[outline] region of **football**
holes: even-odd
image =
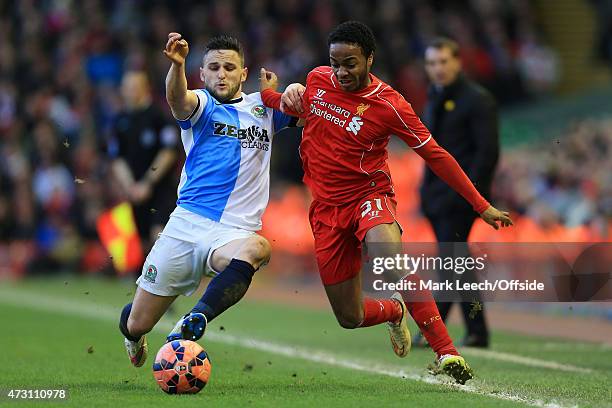
[[[165,392],[169,394],[194,394],[199,392],[205,387],[209,380],[211,372],[211,364],[207,353],[198,343],[187,340],[176,340],[167,343],[162,346],[158,352],[153,367],[153,373],[159,387]]]

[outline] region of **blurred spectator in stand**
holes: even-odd
[[[137,226],[146,252],[163,228],[175,204],[178,181],[175,176],[179,140],[177,126],[167,120],[165,115],[153,104],[148,78],[143,71],[131,71],[124,74],[121,85],[121,92],[124,103],[124,109],[116,118],[113,134],[108,146],[109,154],[112,159],[112,173],[124,197],[132,203]]]

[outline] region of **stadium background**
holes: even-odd
[[[502,151],[492,198],[497,207],[511,211],[517,226],[499,233],[478,223],[472,232],[471,241],[526,242],[589,242],[612,241],[612,6],[608,0],[566,0],[552,3],[545,0],[400,1],[250,0],[169,1],[31,0],[18,2],[0,1],[0,287],[16,280],[26,285],[51,275],[67,285],[84,277],[114,278],[115,272],[96,230],[96,219],[119,200],[110,175],[106,147],[113,119],[121,107],[118,84],[127,69],[145,69],[153,82],[155,103],[166,112],[164,80],[169,64],[161,51],[170,31],[180,31],[190,42],[188,73],[190,87],[198,87],[198,71],[203,43],[213,34],[230,33],[239,37],[245,45],[247,66],[252,70],[244,90],[256,91],[259,66],[277,72],[282,87],[294,81],[303,81],[310,67],[327,63],[326,34],[338,21],[358,19],[373,27],[378,45],[373,72],[403,93],[418,113],[424,105],[427,85],[422,58],[425,43],[436,34],[450,35],[460,43],[465,72],[493,92],[501,107]],[[313,244],[306,214],[310,198],[301,183],[297,131],[289,129],[276,137],[273,153],[271,198],[262,232],[273,244],[272,262],[260,275],[248,298],[325,309],[329,307],[320,288],[312,254]],[[492,328],[610,344],[612,311],[610,304],[493,305],[489,318]],[[418,187],[424,163],[397,140],[390,146],[390,162],[399,201],[399,215],[408,241],[433,241],[433,233],[418,210]],[[95,291],[95,284],[86,279],[87,293]]]

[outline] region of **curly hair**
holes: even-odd
[[[376,43],[374,35],[371,29],[366,25],[357,21],[348,21],[340,24],[328,35],[328,46],[334,43],[339,43],[356,44],[361,48],[366,58],[373,54],[376,49]]]

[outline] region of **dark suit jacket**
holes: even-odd
[[[499,154],[498,118],[496,102],[490,93],[477,84],[460,75],[454,83],[440,90],[431,87],[423,118],[425,124],[431,132],[435,140],[455,158],[479,191],[486,199],[490,198],[491,185]],[[459,213],[473,213],[471,205],[439,178],[427,167],[421,189],[421,203],[423,211],[428,217],[437,216],[446,212]]]

